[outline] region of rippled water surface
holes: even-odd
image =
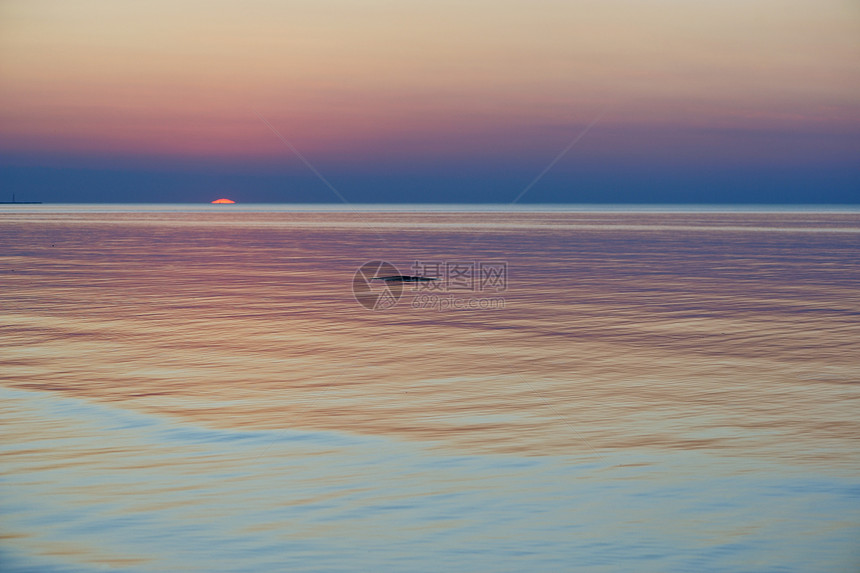
[[[855,212],[347,212],[259,208],[9,207],[0,211],[0,565],[3,571],[516,571],[856,571],[860,566],[860,216]],[[372,259],[388,261],[404,274],[414,274],[413,262],[506,263],[506,284],[468,289],[407,283],[393,309],[368,311],[353,297],[355,271]]]

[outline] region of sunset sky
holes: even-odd
[[[340,201],[256,115],[264,117],[351,202],[511,202],[596,118],[595,126],[522,197],[524,203],[721,203],[860,203],[860,4],[855,0],[619,0],[421,2],[405,0],[226,1],[4,0],[0,5],[0,198],[54,202],[206,202],[225,196],[240,202],[335,202]]]

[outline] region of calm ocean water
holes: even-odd
[[[860,560],[860,213],[849,211],[534,211],[297,210],[285,207],[63,206],[4,206],[0,222],[0,570],[13,572],[156,571],[857,571]],[[440,282],[398,285],[371,281],[370,293],[401,297],[387,310],[367,310],[354,297],[356,269],[379,259],[407,275],[440,270]]]

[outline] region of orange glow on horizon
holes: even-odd
[[[235,201],[225,198],[220,198],[218,199],[210,202],[213,204],[235,204]]]

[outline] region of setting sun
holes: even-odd
[[[220,198],[211,202],[213,204],[233,204],[236,202],[232,200],[225,198]]]

